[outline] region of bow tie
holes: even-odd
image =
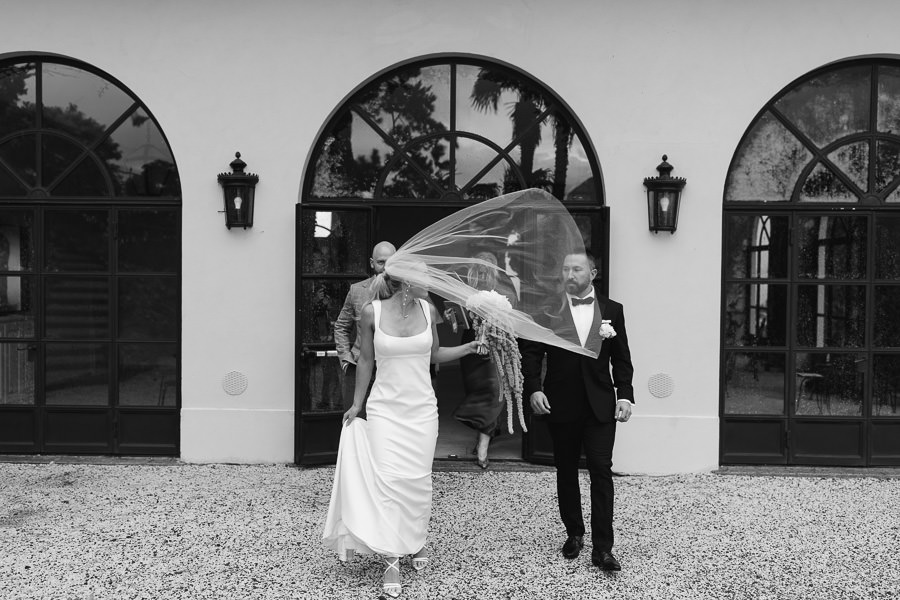
[[[589,297],[581,298],[573,297],[571,301],[572,306],[586,305],[591,305],[594,301],[594,297]]]

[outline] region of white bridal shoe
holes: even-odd
[[[412,557],[412,566],[416,571],[420,571],[427,567],[429,561],[429,557],[426,549],[424,547]]]
[[[400,582],[396,582],[388,583],[386,580],[383,585],[383,589],[385,594],[393,598],[396,598],[400,596],[402,590],[402,586]],[[386,558],[387,567],[384,575],[386,579],[389,572],[393,570],[396,571],[398,580],[400,576],[399,561],[399,557],[395,557],[391,558]]]

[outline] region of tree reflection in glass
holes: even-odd
[[[378,82],[359,93],[336,119],[317,156],[313,195],[323,197],[337,197],[350,196],[373,197],[379,184],[382,170],[397,158],[397,173],[384,190],[385,195],[395,197],[434,197],[441,190],[433,188],[430,179],[444,180],[440,173],[448,170],[449,151],[439,138],[449,130],[445,119],[434,119],[438,97],[432,90],[433,70],[427,70],[424,77],[422,68],[409,68],[394,73],[388,80]],[[414,149],[404,147],[413,140],[421,140]]]
[[[520,74],[498,67],[452,62],[448,64],[404,67],[369,85],[348,102],[333,119],[316,150],[311,195],[324,198],[454,198],[482,199],[529,187],[540,187],[561,199],[594,179],[593,168],[571,117],[558,102]],[[596,188],[582,189],[576,197],[596,200]]]
[[[38,144],[36,135],[16,136],[0,146],[0,156],[11,172],[0,166],[0,192],[7,194],[35,192],[60,196],[180,196],[180,184],[170,149],[158,127],[147,112],[129,93],[94,73],[64,64],[45,62],[40,67],[35,63],[25,63],[4,67],[0,74],[0,139],[10,132],[27,130],[36,127],[39,108],[43,130]],[[109,189],[105,169],[114,188]]]

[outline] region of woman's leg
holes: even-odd
[[[476,447],[477,463],[484,468],[485,468],[488,461],[488,450],[491,439],[490,435],[479,431]]]

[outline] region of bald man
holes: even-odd
[[[344,379],[342,387],[342,400],[344,411],[349,408],[353,400],[356,372],[356,364],[360,351],[357,326],[364,306],[374,298],[373,282],[378,274],[383,273],[386,260],[397,251],[391,242],[382,241],[374,246],[370,260],[370,265],[374,274],[365,280],[351,285],[340,313],[334,325],[334,338],[341,367],[344,373]]]

